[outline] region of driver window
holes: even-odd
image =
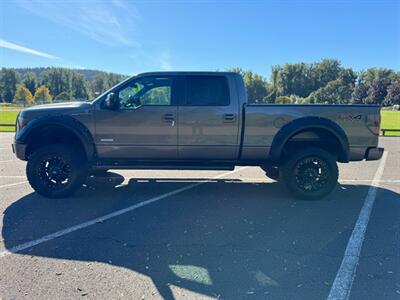
[[[118,95],[121,109],[134,109],[139,107],[143,105],[171,105],[171,98],[172,78],[166,77],[143,77],[145,78],[140,78],[129,83],[129,84],[119,91]]]

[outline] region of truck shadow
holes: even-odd
[[[309,299],[326,297],[330,287],[323,282],[332,282],[353,227],[370,185],[340,185],[331,196],[321,201],[296,201],[283,191],[279,183],[251,183],[238,180],[216,179],[197,187],[117,217],[22,251],[17,254],[78,261],[101,262],[128,269],[149,276],[163,299],[174,299],[174,287],[182,288],[206,296],[227,298],[266,297],[270,294],[278,298],[305,298]],[[50,200],[33,193],[20,198],[4,211],[2,234],[6,249],[10,250],[20,244],[118,210],[203,179],[149,178],[132,179],[125,185],[120,184],[125,180],[122,176],[112,173],[108,177],[91,179],[75,198]],[[400,210],[399,194],[379,187],[378,199],[386,199],[395,210]],[[306,280],[318,288],[300,289],[295,286]],[[59,284],[55,275],[54,286]]]

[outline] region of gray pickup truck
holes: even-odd
[[[383,148],[377,147],[380,123],[380,107],[373,105],[256,105],[248,104],[245,86],[240,74],[229,72],[156,72],[141,74],[125,80],[90,102],[74,102],[36,106],[21,111],[17,119],[17,131],[12,149],[18,158],[27,161],[27,177],[31,185],[39,194],[49,197],[66,197],[76,191],[84,182],[88,174],[111,169],[196,169],[230,170],[239,165],[260,166],[270,178],[283,182],[296,197],[307,199],[319,199],[331,192],[338,180],[337,162],[344,162],[381,159]]]

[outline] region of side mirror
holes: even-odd
[[[112,93],[109,93],[103,103],[103,107],[107,109],[114,110],[120,109],[119,108],[119,100],[116,94]]]

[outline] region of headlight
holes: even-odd
[[[26,126],[28,122],[28,119],[20,115],[19,114],[17,121],[17,130],[19,130]]]

